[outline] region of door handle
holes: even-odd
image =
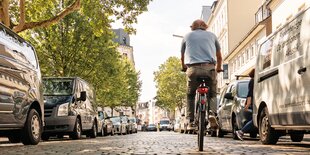
[[[302,68],[298,69],[297,73],[301,75],[302,74],[307,71],[307,68],[305,67],[300,67]]]

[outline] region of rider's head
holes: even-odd
[[[199,19],[197,20],[196,20],[192,23],[191,28],[192,31],[199,29],[201,30],[205,30],[209,27],[207,25],[203,20]]]

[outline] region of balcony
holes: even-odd
[[[266,3],[262,5],[255,14],[255,24],[257,24],[271,16],[271,12],[269,8],[268,9]]]

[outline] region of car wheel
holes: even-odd
[[[220,126],[217,130],[217,136],[220,138],[224,137],[224,133],[225,134],[223,130],[222,130]]]
[[[303,140],[304,136],[304,134],[302,133],[292,133],[291,132],[290,137],[293,143],[294,142],[301,142]]]
[[[238,138],[236,134],[236,132],[238,129],[236,118],[233,114],[232,121],[232,133],[233,137],[231,137],[235,140],[239,139]]]
[[[97,136],[97,129],[96,122],[95,120],[92,126],[92,129],[91,129],[89,134],[90,138],[96,138]]]
[[[39,142],[41,138],[42,128],[42,123],[41,118],[38,112],[34,109],[30,109],[25,125],[23,131],[21,140],[24,145],[37,145]]]
[[[112,127],[111,132],[111,136],[114,136],[115,132],[113,131],[115,130],[114,127]]]
[[[259,131],[260,139],[263,145],[264,144],[276,144],[279,138],[279,136],[271,126],[269,119],[269,116],[267,107],[266,107],[261,111],[259,121]]]
[[[76,121],[74,130],[72,134],[70,134],[70,138],[75,139],[80,139],[82,134],[82,130],[81,123],[79,118],[77,118]]]
[[[102,125],[101,130],[101,134],[99,135],[104,136],[105,136],[106,132],[105,134],[104,126]]]

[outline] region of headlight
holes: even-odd
[[[69,103],[63,103],[65,104],[61,104],[58,108],[58,111],[57,116],[68,116],[69,110]]]

